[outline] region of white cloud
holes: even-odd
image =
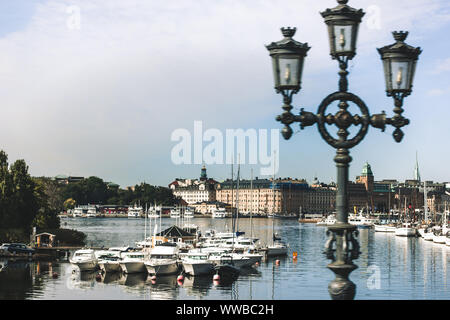
[[[0,128],[3,145],[13,154],[25,154],[30,160],[36,174],[76,173],[81,174],[110,174],[113,178],[126,180],[126,170],[140,171],[136,158],[166,152],[172,130],[189,126],[200,115],[214,125],[235,128],[235,124],[272,110],[269,104],[254,106],[266,97],[273,97],[270,61],[264,45],[281,39],[280,26],[296,26],[298,30],[295,39],[312,45],[305,68],[306,77],[336,64],[329,59],[326,30],[319,12],[336,5],[335,1],[291,0],[281,3],[267,0],[237,1],[182,0],[178,1],[98,0],[82,0],[75,3],[80,9],[80,28],[69,28],[67,23],[71,16],[66,9],[74,5],[74,1],[48,1],[38,5],[35,14],[25,29],[7,35],[0,39],[0,74],[3,117],[8,120]],[[369,28],[363,24],[359,37],[359,55],[374,49],[374,45],[392,41],[389,31],[398,26],[410,28],[420,36],[423,24],[435,27],[448,20],[448,15],[438,13],[444,2],[420,0],[385,1],[375,2],[380,8],[381,30]],[[373,1],[350,1],[349,5],[365,7],[373,5]],[[156,167],[150,174],[159,174]],[[162,153],[161,158],[170,156]]]

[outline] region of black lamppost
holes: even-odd
[[[410,123],[402,114],[403,99],[411,93],[412,83],[417,59],[422,50],[409,46],[404,41],[408,32],[393,32],[395,43],[379,49],[384,68],[387,96],[392,96],[394,100],[394,117],[388,118],[385,113],[371,115],[363,100],[348,91],[347,64],[356,54],[356,42],[359,24],[365,12],[347,6],[348,0],[338,0],[338,6],[321,13],[328,28],[331,57],[339,63],[339,91],[330,94],[320,104],[316,114],[302,110],[298,116],[292,113],[292,96],[300,90],[302,72],[304,60],[309,49],[308,45],[293,40],[296,28],[281,28],[284,39],[266,46],[272,58],[276,93],[281,93],[284,99],[283,113],[275,119],[285,125],[281,133],[286,140],[292,136],[291,124],[299,121],[301,129],[316,124],[323,139],[336,150],[337,184],[336,204],[337,214],[337,222],[328,228],[327,233],[329,237],[325,245],[326,258],[333,260],[328,266],[337,276],[329,285],[329,293],[333,299],[353,299],[356,292],[356,285],[348,279],[349,275],[357,267],[353,262],[359,255],[358,231],[355,226],[348,223],[348,196],[347,192],[349,163],[352,159],[349,154],[349,149],[361,142],[368,131],[370,125],[383,131],[387,123],[396,128],[393,133],[395,141],[400,142],[403,136],[402,127]],[[339,101],[338,105],[339,109],[335,114],[325,114],[327,108],[335,101]],[[362,114],[353,115],[347,110],[350,102],[358,106]],[[329,134],[326,125],[337,125],[337,139]],[[351,125],[360,126],[358,133],[350,139],[348,129]]]

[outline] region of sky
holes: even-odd
[[[0,0],[0,89],[1,105],[0,148],[7,152],[10,162],[25,158],[32,176],[53,176],[61,174],[87,177],[94,175],[119,184],[123,187],[143,182],[166,186],[176,178],[198,178],[202,164],[175,164],[171,153],[177,142],[171,139],[175,131],[183,128],[194,135],[194,121],[201,121],[204,130],[217,129],[225,135],[226,129],[261,130],[282,129],[275,117],[282,112],[282,97],[274,91],[270,57],[264,45],[283,39],[279,28],[288,26],[298,28],[294,38],[311,46],[305,61],[301,90],[293,99],[293,112],[298,113],[301,108],[315,113],[322,99],[338,89],[338,64],[330,58],[326,27],[319,12],[337,5],[335,0],[238,1],[232,0],[174,0],[170,1],[106,0]],[[447,41],[450,23],[450,3],[446,0],[352,0],[348,4],[366,12],[359,30],[356,56],[349,64],[349,90],[363,99],[373,115],[385,110],[389,117],[393,115],[393,100],[385,95],[383,70],[377,48],[394,43],[391,31],[408,30],[407,44],[422,48],[415,75],[413,93],[404,100],[404,115],[411,123],[403,129],[405,135],[401,143],[396,143],[392,137],[393,128],[388,126],[385,132],[371,128],[363,141],[351,150],[350,180],[359,175],[365,162],[369,162],[376,179],[412,179],[417,155],[422,179],[444,182],[450,181],[450,148],[449,143],[450,45]],[[293,124],[294,134],[287,142],[280,135],[277,176],[303,178],[311,182],[316,175],[323,182],[335,181],[334,149],[323,141],[315,125],[301,130]],[[230,164],[207,164],[208,176],[221,180],[230,178]],[[249,178],[251,169],[261,177],[260,164],[243,163],[240,176]]]

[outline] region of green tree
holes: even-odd
[[[75,208],[76,204],[76,201],[74,200],[75,199],[69,198],[65,200],[63,206],[65,210],[67,210]]]

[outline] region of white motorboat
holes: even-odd
[[[396,227],[392,225],[374,224],[374,231],[377,232],[390,232],[395,233],[396,229],[397,229]]]
[[[396,237],[397,236],[411,237],[416,236],[416,230],[412,225],[411,223],[407,222],[406,223],[402,223],[402,225],[396,228],[395,233]]]
[[[433,235],[432,228],[430,227],[422,227],[417,229],[418,234],[426,241],[433,241],[434,233]]]
[[[322,221],[317,222],[316,225],[323,226],[327,226],[332,225],[336,223],[336,216],[333,214],[331,214],[326,217],[327,218],[320,220]]]
[[[149,259],[144,262],[146,268],[149,274],[158,275],[165,275],[174,274],[179,271],[178,257],[179,249],[175,243],[166,242],[156,246],[153,248],[150,254]]]
[[[450,234],[447,234],[446,241],[447,242],[445,242],[447,246],[450,246]]]
[[[222,218],[226,218],[227,217],[227,213],[225,208],[218,208],[214,210],[213,210],[212,214],[212,218],[218,219]]]
[[[150,237],[145,238],[144,240],[135,242],[137,248],[141,248],[139,249],[145,248],[149,248],[153,247],[154,243],[153,242],[153,237],[150,236]]]
[[[268,246],[267,247],[267,256],[276,256],[287,255],[288,251],[288,246],[281,242],[277,241],[272,244]]]
[[[241,236],[238,237],[231,238],[229,239],[225,239],[219,246],[227,248],[233,248],[237,250],[242,250],[246,251],[250,250],[252,251],[257,249],[256,241],[259,240],[254,238],[253,239]]]
[[[257,263],[259,263],[260,264],[263,258],[263,254],[256,252],[247,251],[242,253],[243,256],[250,259],[249,264],[252,266]]]
[[[139,206],[135,206],[137,205],[135,203],[134,207],[129,207],[128,210],[128,218],[139,218],[141,215],[143,211],[143,208]]]
[[[70,263],[77,266],[78,267],[80,271],[91,271],[95,270],[98,266],[98,262],[93,249],[82,249],[81,250],[77,250],[69,260]]]
[[[194,251],[189,251],[187,255],[182,259],[182,263],[184,271],[186,274],[194,276],[205,275],[214,273],[214,264],[209,258],[209,254],[204,252],[193,250]]]
[[[435,227],[432,233],[433,233],[433,242],[439,244],[445,244],[446,242],[446,238],[447,238],[445,234],[443,234],[443,231],[441,227],[437,227],[436,229]]]
[[[209,257],[209,258],[216,266],[229,265],[233,266],[240,269],[240,268],[247,267],[251,266],[253,264],[251,259],[241,254],[233,253],[226,253],[228,252],[222,253],[217,252],[215,253],[211,253]]]
[[[125,252],[121,253],[121,255],[120,266],[123,272],[128,273],[135,273],[146,272],[146,269],[144,263],[145,256],[144,252],[140,251],[135,251],[137,252]]]
[[[106,250],[108,251],[101,251],[100,253],[96,254],[98,258],[98,264],[100,268],[103,272],[119,272],[121,271],[120,260],[120,252],[118,251],[112,251]]]
[[[350,215],[348,218],[348,223],[356,226],[359,228],[369,228],[373,227],[377,219],[373,219],[366,217],[360,213],[357,215]]]

